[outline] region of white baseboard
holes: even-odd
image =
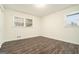
[[[45,35],[42,35],[42,36],[53,39],[62,41],[70,43],[79,45],[79,42],[74,41],[62,40],[62,39],[49,36]]]

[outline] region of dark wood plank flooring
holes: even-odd
[[[1,50],[8,54],[78,54],[79,52],[79,45],[69,43],[61,41],[60,41],[53,39],[48,38],[40,36],[38,37],[31,38],[19,40],[11,41],[3,43],[2,48],[1,46]]]

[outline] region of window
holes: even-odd
[[[25,19],[26,21],[25,20],[26,27],[28,27],[32,26],[32,19]]]
[[[17,27],[23,27],[24,25],[24,18],[18,17],[15,16],[14,19],[14,25]]]
[[[68,25],[73,26],[79,26],[79,13],[72,13],[74,14],[67,15],[67,19],[66,20]]]
[[[31,27],[32,25],[32,19],[23,18],[16,16],[14,16],[14,26],[19,27]]]

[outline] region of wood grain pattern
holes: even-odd
[[[52,39],[40,36],[38,37],[31,38],[19,40],[6,42],[4,43],[3,44],[1,48],[1,50],[7,53],[8,54],[78,54],[79,52],[79,45],[74,44],[65,42]]]

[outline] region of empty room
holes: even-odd
[[[79,54],[79,5],[77,4],[1,4],[0,7],[0,54]]]

